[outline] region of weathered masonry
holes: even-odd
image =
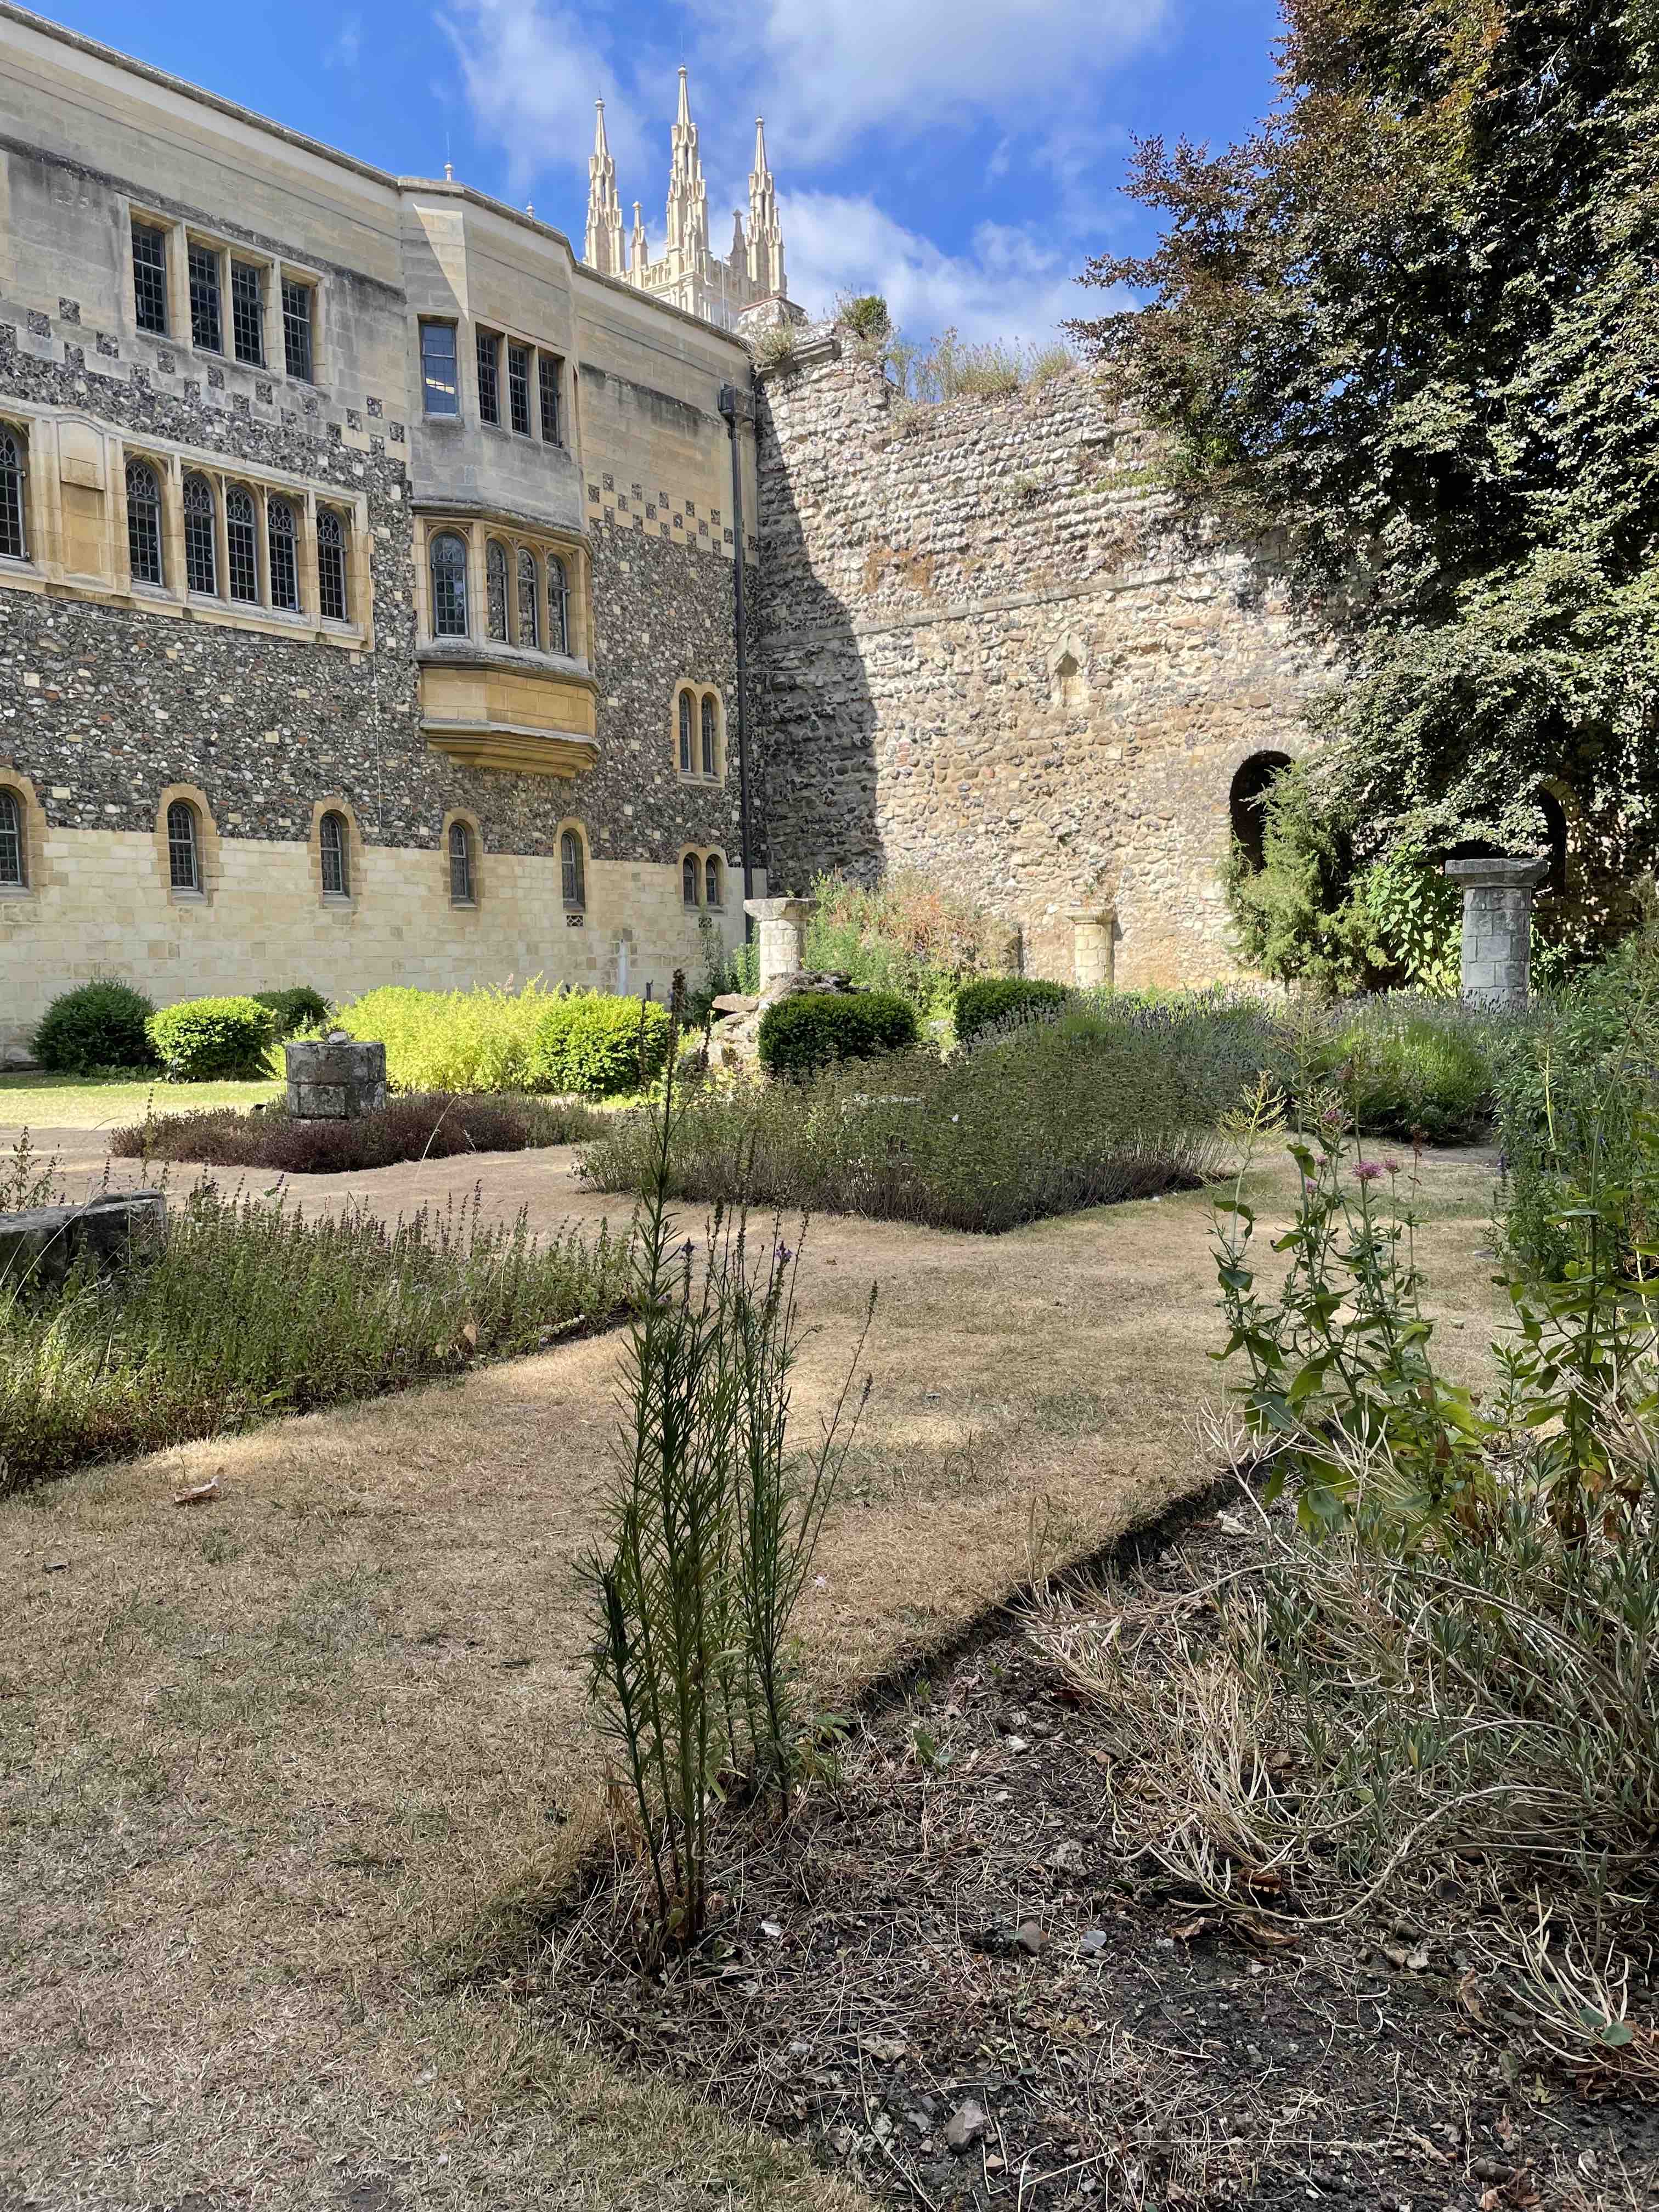
[[[629,283],[583,265],[561,233],[455,182],[386,175],[10,7],[0,7],[0,1048],[25,1040],[52,994],[100,970],[127,975],[158,1000],[307,981],[338,998],[386,980],[446,986],[532,975],[636,990],[698,962],[706,918],[730,941],[743,932],[734,629],[736,537],[726,388],[748,394],[750,358],[738,338]],[[751,433],[738,426],[746,514],[755,514]]]
[[[1027,970],[1069,981],[1167,984],[1210,980],[1231,969],[1218,872],[1235,829],[1249,837],[1264,782],[1300,745],[1299,703],[1324,671],[1319,642],[1298,636],[1265,579],[1234,554],[1194,561],[1161,534],[1155,460],[1141,434],[1108,415],[1086,374],[1004,398],[907,410],[880,370],[829,334],[803,342],[792,370],[763,375],[761,416],[759,663],[772,886],[799,890],[816,869],[919,870],[996,912],[1018,933]]]

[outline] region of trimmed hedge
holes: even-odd
[[[252,997],[235,996],[181,1001],[151,1016],[146,1026],[150,1042],[168,1081],[185,1082],[260,1076],[267,1072],[267,1056],[274,1032],[271,1012]]]
[[[252,994],[255,1001],[271,1014],[273,1042],[282,1042],[303,1030],[319,1025],[329,1016],[330,1002],[320,994],[310,987],[302,986],[280,989],[259,991]]]
[[[836,993],[801,993],[775,1002],[763,1016],[757,1034],[760,1064],[772,1074],[807,1077],[842,1059],[867,1059],[915,1044],[918,1033],[917,1016],[909,1003],[892,993],[871,992],[846,994]]]
[[[599,1097],[630,1092],[648,1086],[661,1072],[666,1054],[670,1022],[668,1009],[655,1001],[588,994],[554,1000],[538,1029],[529,1055],[529,1081],[532,1090]]]
[[[1072,995],[1067,987],[1056,982],[1021,977],[987,978],[965,984],[957,994],[953,1013],[957,1042],[965,1043],[979,1032],[1008,1021],[1060,1009]]]
[[[83,1076],[104,1068],[150,1066],[155,1058],[145,1026],[155,1010],[151,1000],[125,982],[101,977],[58,996],[50,1005],[32,1039],[33,1054],[46,1070]]]

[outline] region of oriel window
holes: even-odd
[[[149,463],[137,459],[128,461],[125,471],[131,570],[133,580],[158,586],[164,583],[160,489],[155,471]]]
[[[507,375],[510,426],[515,434],[530,436],[532,429],[530,403],[531,356],[527,347],[509,343],[507,349]]]
[[[313,374],[313,294],[310,284],[283,278],[282,287],[283,312],[286,374],[291,378],[311,382]]]
[[[550,554],[547,560],[549,621],[548,647],[550,650],[563,654],[569,653],[568,592],[568,574],[563,559]]]
[[[295,526],[293,509],[286,500],[271,495],[267,501],[267,538],[271,605],[277,608],[296,612],[300,608]]]
[[[518,642],[521,647],[536,647],[539,646],[539,593],[535,556],[527,549],[520,548],[517,555]]]
[[[454,416],[459,411],[456,335],[453,324],[424,321],[420,325],[424,407],[426,415],[434,416]]]
[[[538,361],[538,386],[541,435],[545,443],[562,445],[561,411],[561,387],[562,365],[556,356],[542,354]]]
[[[192,343],[198,349],[216,352],[223,351],[220,266],[221,258],[216,249],[192,243],[187,251]]]
[[[262,367],[264,360],[263,274],[258,266],[233,260],[230,265],[232,328],[234,357],[239,362]]]
[[[229,598],[245,604],[258,604],[260,599],[256,518],[253,497],[244,487],[232,487],[226,495],[226,528]]]
[[[489,639],[506,643],[508,637],[507,603],[507,565],[505,548],[497,541],[491,540],[486,549],[487,629]]]
[[[467,554],[465,540],[454,532],[443,532],[433,538],[429,557],[434,635],[463,637],[468,634],[466,564]]]
[[[166,234],[162,229],[134,221],[131,235],[136,321],[139,331],[165,336],[167,331],[167,268]]]
[[[476,334],[476,342],[480,418],[485,423],[500,425],[499,359],[499,339],[495,334],[481,331]]]
[[[185,532],[187,589],[191,592],[208,595],[217,595],[214,500],[209,481],[197,474],[185,478],[182,498]]]

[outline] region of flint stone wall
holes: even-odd
[[[1119,985],[1194,982],[1233,972],[1218,870],[1229,848],[1231,782],[1253,754],[1301,750],[1300,703],[1327,671],[1324,641],[1297,634],[1268,570],[1233,551],[1194,559],[1173,543],[1154,450],[1143,432],[1108,413],[1085,371],[1008,398],[907,409],[878,367],[823,337],[805,344],[798,372],[763,377],[759,486],[758,714],[764,757],[770,889],[799,893],[823,866],[860,876],[910,868],[975,901],[1018,930],[1026,971],[1070,981],[1077,976],[1077,915],[1115,915],[1111,966]]]

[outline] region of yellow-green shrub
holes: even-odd
[[[493,987],[441,993],[387,986],[369,993],[337,1015],[337,1024],[356,1037],[385,1042],[388,1080],[398,1089],[423,1091],[614,1093],[638,1087],[641,1011],[640,1000],[598,993],[549,991],[534,979],[516,991]],[[647,1079],[660,1070],[666,1042],[667,1012],[653,1004],[645,1011]]]

